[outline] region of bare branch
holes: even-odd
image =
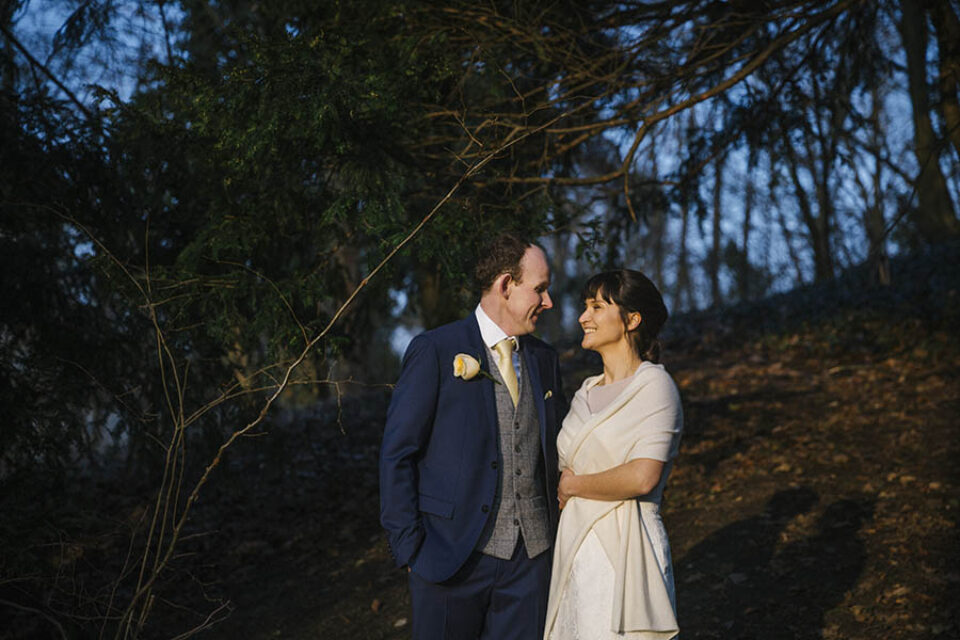
[[[5,25],[0,24],[0,32],[26,58],[32,67],[38,70],[54,83],[70,100],[79,109],[85,114],[88,119],[93,120],[93,113],[79,100],[75,94],[71,91],[44,65],[31,54],[26,48],[8,29]]]

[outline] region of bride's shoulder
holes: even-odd
[[[677,387],[673,378],[666,369],[663,364],[655,364],[645,360],[641,365],[636,374],[636,378],[638,383],[637,390],[642,389],[648,392],[659,392],[673,395],[678,394]]]
[[[603,377],[603,373],[590,376],[585,378],[576,393],[579,394],[585,394],[591,388],[595,386],[601,381]]]

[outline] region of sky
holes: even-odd
[[[95,84],[114,90],[124,101],[137,91],[142,61],[151,58],[167,61],[167,44],[163,22],[155,3],[111,2],[112,14],[106,31],[108,38],[92,37],[88,43],[72,51],[58,50],[57,43],[65,25],[84,16],[70,12],[92,3],[49,0],[27,0],[14,18],[15,34],[24,46],[67,85],[82,102],[95,107]],[[772,198],[758,200],[752,220],[754,226],[748,251],[754,260],[772,274],[771,292],[787,290],[797,285],[788,238],[783,235],[778,213],[787,211],[786,221],[793,237],[795,252],[803,256],[806,281],[812,281],[812,261],[802,239],[804,232],[789,192],[783,189]],[[744,149],[736,149],[729,155],[725,167],[725,188],[721,197],[723,212],[722,225],[725,238],[738,242],[744,222],[743,183],[751,176],[760,185],[768,183],[769,165],[762,158],[749,176]],[[885,96],[886,129],[891,149],[898,150],[894,161],[914,171],[915,159],[909,147],[912,139],[911,105],[905,91],[894,86]],[[875,168],[861,156],[836,170],[840,180],[837,205],[842,211],[857,212],[865,205],[855,183],[858,176],[868,184]],[[709,303],[704,271],[696,268],[704,263],[709,252],[710,224],[702,219],[689,227],[687,240],[694,277],[698,284],[694,305],[702,308]],[[863,261],[867,252],[862,230],[858,228],[857,215],[843,216],[835,237],[840,264],[851,265]],[[670,306],[677,306],[671,298],[676,272],[676,252],[669,249],[679,243],[680,217],[675,204],[668,213],[666,269],[661,287]],[[678,148],[669,146],[673,136],[658,137],[657,162],[660,175],[669,174],[679,163]],[[888,220],[896,216],[897,197],[906,191],[901,179],[887,171],[884,180],[887,197],[884,203]],[[638,226],[636,243],[624,247],[624,266],[649,270],[650,264],[640,249],[644,227]],[[885,35],[893,61],[904,68],[905,61],[894,29]],[[391,343],[400,352],[419,327],[400,327]],[[700,126],[716,126],[709,102],[694,109]],[[562,310],[564,325],[576,321],[575,300]],[[566,264],[564,269],[589,275],[590,265]],[[709,180],[701,184],[701,201],[712,202]],[[731,289],[733,279],[729,271],[721,273],[723,289]],[[625,153],[633,131],[625,131],[623,141],[615,141]],[[959,180],[950,181],[955,201],[960,203]],[[167,24],[180,18],[172,7],[167,6]],[[638,165],[649,161],[643,148],[637,154]],[[401,294],[394,302],[399,310],[406,303]],[[895,233],[888,246],[896,254]],[[666,122],[662,127],[678,127],[680,122]],[[937,55],[931,43],[930,61]],[[957,166],[944,166],[948,172]]]

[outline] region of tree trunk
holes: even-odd
[[[930,243],[940,242],[958,232],[958,222],[939,162],[939,143],[931,123],[926,66],[926,54],[928,37],[926,17],[916,0],[900,0],[901,14],[900,30],[907,60],[908,87],[913,109],[914,145],[919,171],[916,184],[919,206],[914,213],[916,228],[925,242]]]
[[[677,270],[674,301],[674,305],[679,309],[689,311],[695,308],[691,288],[687,241],[688,235],[688,227],[690,215],[689,195],[685,195],[681,203],[681,226],[677,256]],[[696,124],[695,109],[689,109],[688,131],[695,130]],[[682,148],[686,142],[681,129],[678,133],[678,147]]]
[[[829,238],[829,224],[824,219],[824,211],[814,212],[812,203],[799,177],[799,165],[800,161],[791,141],[787,139],[784,144],[787,154],[787,166],[802,219],[806,227],[809,237],[814,259],[814,271],[815,281],[830,280],[833,276],[833,264]],[[815,182],[819,185],[820,181],[816,179],[815,167],[810,167]],[[814,164],[813,158],[807,158],[808,166]],[[818,204],[823,202],[818,196]]]
[[[808,165],[815,178],[818,214],[814,220],[816,228],[816,232],[813,236],[814,243],[815,277],[817,281],[824,281],[832,279],[835,275],[835,260],[831,241],[834,212],[833,192],[830,187],[829,178],[834,156],[825,154],[821,158],[819,176],[816,172],[818,168],[816,161],[812,156],[808,156]]]
[[[564,314],[566,309],[572,307],[574,311],[573,318],[578,317],[581,311],[579,296],[582,274],[578,273],[568,274],[566,267],[571,263],[570,238],[562,234],[556,234],[544,239],[543,243],[548,255],[548,261],[551,266],[551,282],[549,291],[554,307],[551,311],[542,315],[537,326],[537,332],[552,338],[564,335],[569,328],[565,326]],[[572,283],[571,274],[577,280]]]
[[[784,211],[782,207],[776,207],[777,214],[787,251],[794,269],[796,286],[800,287],[806,284],[803,273],[804,272],[802,261],[793,244],[793,235],[789,227]]]
[[[875,85],[872,89],[872,107],[870,119],[871,127],[871,144],[874,161],[872,204],[868,204],[864,213],[864,225],[869,244],[868,262],[874,282],[883,286],[888,286],[890,281],[889,258],[886,245],[885,220],[883,209],[882,176],[883,168],[880,115],[882,106],[880,95]]]
[[[677,263],[677,271],[674,304],[678,309],[689,311],[694,309],[689,272],[687,238],[688,234],[689,208],[689,200],[684,197],[681,209],[681,227],[678,250]]]
[[[653,260],[652,271],[653,280],[657,285],[662,287],[663,281],[664,243],[666,212],[661,205],[658,197],[656,210],[652,211],[648,225],[651,251]],[[650,143],[651,174],[655,180],[659,174],[658,169],[656,146],[656,137],[651,135]]]
[[[452,290],[442,277],[439,268],[433,269],[426,267],[418,272],[419,296],[418,298],[420,313],[424,328],[430,329],[452,321],[458,319],[461,314],[459,292]]]
[[[757,159],[757,151],[752,145],[749,151],[747,168],[744,207],[744,218],[741,239],[741,262],[738,268],[738,288],[740,301],[750,299],[750,279],[749,244],[751,229],[751,218],[755,195],[755,187],[753,179],[753,175]]]
[[[717,306],[721,304],[720,271],[720,254],[722,242],[721,215],[723,180],[723,169],[725,162],[725,154],[720,154],[716,159],[715,166],[712,211],[712,243],[708,261],[709,277],[711,296],[711,306]]]
[[[960,19],[948,0],[939,0],[930,4],[931,20],[934,26],[939,50],[939,78],[941,98],[939,105],[946,127],[947,135],[951,141],[955,151],[960,159],[960,99],[958,95],[960,91]]]
[[[4,99],[14,103],[9,105],[10,117],[16,112],[15,106],[18,94],[17,88],[18,70],[16,63],[16,50],[9,39],[0,35],[0,89],[4,94]],[[13,17],[20,8],[21,2],[6,2],[0,8],[0,26],[12,33],[14,27]]]

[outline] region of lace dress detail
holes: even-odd
[[[611,630],[611,610],[614,592],[615,572],[596,534],[591,530],[585,538],[574,559],[568,583],[560,603],[556,620],[548,640],[639,640],[650,636],[643,633],[619,634]],[[638,504],[642,523],[653,544],[664,580],[667,585],[672,605],[676,613],[676,600],[670,550],[666,533],[656,503],[643,502]]]
[[[586,535],[573,558],[568,580],[563,591],[548,640],[646,640],[665,637],[662,633],[638,632],[618,633],[612,630],[612,616],[616,573],[596,533],[591,529]],[[671,443],[659,485],[642,500],[636,501],[642,532],[649,541],[658,566],[651,571],[659,570],[675,617],[676,613],[676,595],[670,548],[665,528],[659,513],[659,503],[679,445],[679,437]],[[599,414],[627,385],[628,379],[608,385],[590,385],[585,382],[587,406],[591,414]],[[577,435],[576,431],[565,428],[558,437],[558,447],[563,457]],[[634,376],[652,365],[643,362]],[[649,579],[656,579],[654,572]],[[638,457],[645,457],[642,452]]]

